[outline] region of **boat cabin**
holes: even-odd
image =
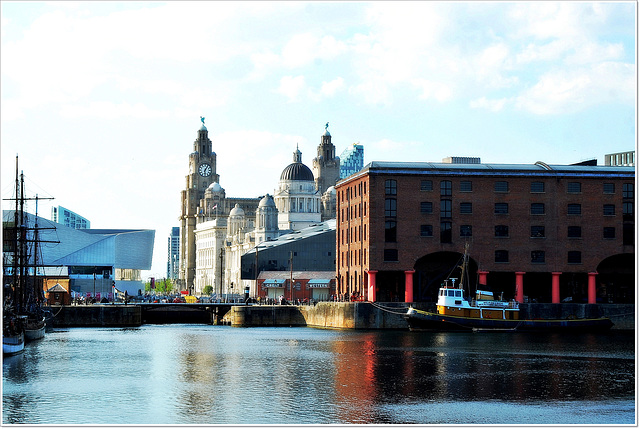
[[[495,300],[492,292],[479,290],[476,291],[475,299],[470,300],[465,298],[463,289],[459,287],[455,287],[455,279],[452,279],[452,285],[446,284],[439,289],[437,305],[438,314],[447,315],[453,315],[463,317],[517,319],[518,317],[519,305],[514,301],[510,301]]]

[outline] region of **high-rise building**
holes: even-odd
[[[51,212],[51,219],[52,221],[66,226],[75,229],[90,229],[90,221],[74,212],[65,208],[61,206],[53,206]]]
[[[343,179],[361,170],[364,165],[364,146],[358,143],[353,143],[352,146],[344,150],[340,156],[340,179]]]
[[[175,280],[178,278],[179,272],[179,256],[180,234],[180,227],[172,227],[170,234],[168,238],[168,249],[167,272],[167,278]]]

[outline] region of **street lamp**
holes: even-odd
[[[289,258],[290,266],[290,283],[291,291],[290,295],[291,303],[293,303],[293,292],[294,288],[293,281],[293,251],[290,251],[290,260]]]
[[[220,251],[220,293],[222,296],[223,292],[223,262],[224,248],[221,248]]]

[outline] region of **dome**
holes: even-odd
[[[273,199],[273,197],[268,194],[267,194],[260,200],[258,208],[266,207],[275,207],[275,203]]]
[[[325,193],[336,194],[336,190],[334,186],[330,186],[325,192]]]
[[[323,135],[323,136],[328,137],[330,137],[331,136],[328,130],[325,130],[324,134]]]
[[[216,182],[214,182],[209,185],[208,190],[210,190],[213,192],[222,192],[223,190],[223,188]]]
[[[311,170],[307,166],[300,162],[294,162],[286,167],[282,172],[280,180],[308,181],[314,181],[314,176]]]
[[[243,209],[236,203],[235,207],[230,211],[229,216],[245,216],[245,213]]]
[[[203,124],[205,123],[203,123],[199,131],[207,131],[207,129],[205,125]]]

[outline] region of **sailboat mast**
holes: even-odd
[[[12,299],[15,307],[19,298],[19,279],[18,275],[20,254],[19,243],[19,215],[18,211],[19,207],[19,201],[20,185],[18,171],[18,155],[16,155],[16,168],[15,191],[15,208],[14,217],[13,238],[13,259],[12,263],[13,267],[13,295]]]

